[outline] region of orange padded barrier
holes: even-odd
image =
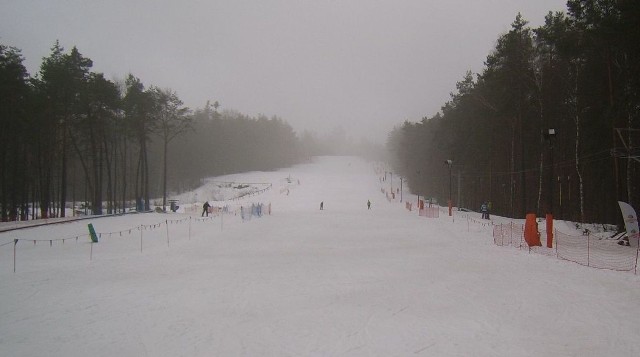
[[[546,223],[547,243],[547,248],[553,248],[553,215],[551,214],[546,214]]]
[[[538,230],[536,219],[536,214],[530,213],[526,215],[525,229],[524,236],[525,234],[525,239],[529,247],[536,246],[542,246],[539,235]]]

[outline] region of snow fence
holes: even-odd
[[[569,261],[582,265],[595,268],[619,271],[633,271],[637,274],[639,248],[621,245],[615,241],[596,238],[589,234],[578,236],[565,234],[555,230],[553,248],[546,248],[547,232],[539,232],[543,247],[529,247],[524,238],[524,225],[511,222],[494,226],[493,231],[494,244],[500,246],[510,246],[520,249],[527,249],[531,252],[552,256],[558,259]]]
[[[46,239],[39,238],[29,239],[11,237],[11,232],[0,232],[0,249],[12,249],[12,260],[11,265],[14,273],[16,269],[20,248],[31,251],[40,247],[61,248],[67,246],[65,250],[77,247],[79,242],[88,243],[88,252],[89,260],[93,260],[94,254],[94,244],[105,239],[117,238],[124,239],[121,243],[136,241],[135,248],[131,245],[132,250],[137,250],[141,253],[150,245],[165,244],[169,248],[172,238],[170,226],[182,227],[187,233],[188,239],[192,236],[192,224],[211,222],[217,217],[221,217],[219,221],[221,231],[223,222],[222,217],[226,215],[240,216],[243,222],[253,218],[271,214],[271,204],[255,203],[250,205],[246,204],[235,209],[230,206],[221,207],[210,211],[211,215],[204,217],[195,217],[189,216],[176,219],[166,219],[153,224],[144,224],[117,231],[95,232],[96,242],[91,239],[91,232],[67,237],[54,237]],[[104,217],[98,216],[85,219],[98,219]],[[58,249],[58,254],[62,254]]]

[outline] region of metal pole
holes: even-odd
[[[14,249],[13,270],[14,274],[16,271],[16,248],[18,241],[18,239],[14,239]]]
[[[554,171],[554,162],[553,147],[553,143],[551,142],[552,138],[550,138],[550,169],[549,190],[549,209],[548,213],[552,214],[553,212],[553,189],[554,183],[553,185]]]
[[[451,201],[452,195],[452,179],[451,166],[449,163],[449,201]]]
[[[452,180],[451,165],[449,162],[448,166],[449,170],[449,201],[448,199],[449,216],[452,216]]]
[[[461,206],[460,207],[461,197],[461,174],[459,169],[458,174],[458,181],[457,186],[458,184],[457,191],[457,202],[459,209]]]
[[[562,194],[562,185],[561,176],[557,176],[558,180],[559,188],[559,214],[558,218],[561,219],[562,219],[563,213]]]
[[[554,234],[556,241],[555,240],[556,245],[555,243],[556,258],[558,258],[558,249],[559,241],[559,237],[557,233],[557,230],[555,230],[555,234]]]
[[[587,237],[587,265],[589,268],[590,264],[590,235],[588,232]]]
[[[639,246],[636,251],[636,261],[634,270],[634,274],[638,275],[637,274],[637,270],[638,260],[638,255],[640,251],[640,246]]]

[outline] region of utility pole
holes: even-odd
[[[550,150],[550,164],[549,187],[548,210],[546,217],[547,244],[547,248],[552,248],[553,238],[553,188],[555,184],[554,165],[553,145],[556,137],[556,133],[554,128],[549,128],[547,133],[546,138],[549,144]]]

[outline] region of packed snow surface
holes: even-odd
[[[388,202],[380,190],[391,182],[381,182],[373,164],[349,157],[323,157],[303,165],[274,172],[257,172],[215,178],[220,181],[272,183],[271,189],[232,204],[271,203],[272,214],[242,222],[239,215],[231,214],[200,221],[200,212],[152,213],[93,219],[0,233],[0,245],[18,239],[14,274],[13,242],[0,247],[0,356],[640,356],[640,277],[634,273],[592,269],[544,255],[493,245],[490,226],[442,215],[436,219],[427,219],[405,209],[405,202]],[[86,234],[88,222],[101,234],[99,243],[91,244]],[[202,188],[198,200],[212,200]],[[417,199],[404,191],[404,201]]]

